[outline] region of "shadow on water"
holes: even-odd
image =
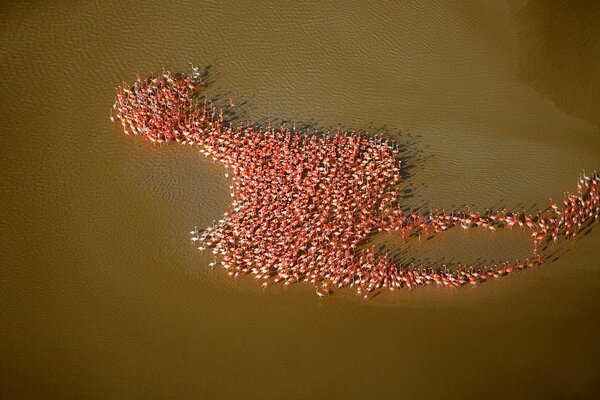
[[[520,77],[541,95],[550,100],[558,107],[566,112],[600,126],[600,112],[597,106],[600,89],[600,77],[597,72],[600,61],[600,43],[597,39],[600,34],[600,2],[584,0],[564,0],[549,2],[541,0],[531,0],[511,13],[511,17],[515,23],[518,42]],[[582,79],[559,79],[564,76],[572,76],[575,70]]]

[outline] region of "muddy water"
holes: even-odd
[[[417,208],[540,208],[574,186],[578,171],[600,168],[599,8],[591,2],[547,2],[491,1],[449,6],[444,2],[390,2],[386,4],[340,6],[335,2],[228,2],[90,2],[13,2],[0,9],[0,106],[1,195],[0,388],[3,397],[16,399],[193,398],[591,398],[599,392],[600,229],[557,247],[558,261],[473,289],[404,291],[360,303],[349,293],[338,293],[324,302],[304,287],[259,289],[249,279],[236,281],[206,267],[209,261],[190,246],[187,233],[194,225],[205,226],[224,212],[229,201],[221,169],[182,147],[157,148],[122,134],[107,119],[115,85],[164,66],[174,71],[185,69],[188,61],[210,66],[210,94],[223,104],[232,97],[244,118],[262,122],[270,118],[324,129],[335,126],[381,132],[407,146],[406,205]],[[513,258],[530,252],[528,241],[517,231],[492,233],[454,231],[429,241],[404,244],[395,237],[379,237],[375,240],[402,254],[423,259],[459,262]]]

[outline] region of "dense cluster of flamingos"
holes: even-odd
[[[423,214],[402,210],[397,198],[401,164],[396,146],[386,139],[339,131],[324,136],[282,127],[257,128],[251,125],[233,127],[224,122],[223,113],[206,100],[200,100],[197,88],[204,85],[199,69],[193,67],[190,75],[163,73],[117,87],[116,98],[110,118],[121,123],[125,132],[140,135],[155,144],[174,142],[198,147],[201,154],[225,166],[225,177],[231,177],[232,204],[221,220],[202,231],[193,229],[191,239],[199,250],[211,249],[214,254],[213,266],[219,264],[233,277],[250,273],[264,286],[279,282],[288,285],[298,282],[312,283],[318,296],[328,295],[332,289],[351,286],[363,297],[385,288],[391,290],[429,284],[447,287],[456,287],[498,277],[543,263],[539,250],[542,244],[575,235],[586,224],[598,219],[600,212],[599,177],[597,173],[579,176],[577,191],[565,194],[562,204],[550,203],[550,208],[537,214],[498,212],[434,212]],[[477,227],[493,230],[516,226],[530,229],[534,248],[532,258],[524,261],[506,262],[499,266],[476,268],[402,265],[386,254],[378,254],[366,242],[380,231],[396,232],[404,238],[428,236],[456,226],[465,229]]]

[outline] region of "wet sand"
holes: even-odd
[[[80,5],[9,4],[0,13],[1,160],[2,241],[0,353],[2,357],[0,393],[9,398],[344,398],[550,398],[591,398],[598,395],[600,276],[598,258],[600,230],[560,245],[558,261],[478,287],[447,291],[430,288],[383,295],[362,303],[350,291],[321,300],[305,287],[260,289],[250,279],[232,280],[221,271],[207,269],[208,259],[189,245],[188,231],[220,217],[230,200],[221,170],[192,151],[176,146],[157,148],[121,133],[107,118],[116,85],[165,66],[174,71],[186,69],[188,61],[211,66],[209,94],[224,104],[233,97],[243,117],[262,123],[269,118],[325,129],[331,127],[376,131],[407,145],[406,162],[410,165],[405,203],[414,208],[540,208],[574,186],[578,171],[600,169],[599,82],[592,72],[600,69],[598,7],[584,2],[549,7],[538,1],[490,2],[458,7],[439,2],[340,7],[334,1],[303,5],[145,3]],[[431,260],[513,259],[531,251],[519,232],[471,232],[451,232],[420,244],[385,235],[375,240],[402,252]]]

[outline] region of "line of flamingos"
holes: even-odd
[[[482,213],[472,211],[419,213],[403,211],[398,201],[401,162],[395,144],[382,138],[341,131],[323,136],[281,127],[258,128],[252,125],[231,126],[224,121],[223,114],[206,99],[200,100],[198,89],[205,84],[199,69],[193,67],[191,74],[172,75],[168,71],[118,87],[110,119],[121,123],[125,132],[141,136],[155,144],[174,142],[197,147],[201,154],[225,166],[225,176],[230,178],[232,203],[221,219],[202,231],[195,229],[191,232],[191,240],[201,251],[209,249],[215,254],[211,266],[220,265],[233,277],[251,273],[264,287],[277,282],[287,285],[301,281],[314,285],[317,295],[326,296],[335,288],[354,287],[359,295],[366,297],[385,288],[392,290],[430,284],[446,287],[471,285],[543,263],[539,250],[543,243],[556,241],[561,237],[574,237],[584,226],[597,220],[600,213],[600,179],[597,173],[579,176],[577,191],[564,193],[563,204],[551,202],[548,209],[535,215],[488,210]],[[402,265],[387,254],[378,254],[367,241],[379,232],[396,232],[404,238],[428,236],[455,226],[465,229],[477,227],[493,230],[504,227],[519,226],[530,230],[534,249],[531,259],[478,268]]]

